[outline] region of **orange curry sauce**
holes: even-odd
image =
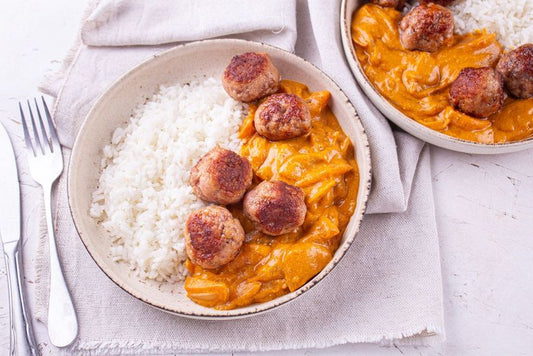
[[[355,13],[352,23],[352,39],[355,45],[357,57],[367,77],[379,92],[398,109],[411,118],[430,128],[454,137],[482,143],[500,143],[520,140],[533,136],[533,98],[519,100],[512,98],[507,98],[502,109],[485,120],[474,118],[453,109],[448,102],[449,87],[463,67],[495,67],[502,51],[495,35],[480,31],[464,35],[454,35],[453,44],[442,48],[433,53],[405,50],[399,40],[399,25],[402,15],[400,11],[371,4],[365,4]]]
[[[249,105],[249,113],[242,125],[239,135],[244,141],[240,154],[250,160],[254,173],[254,185],[263,180],[281,180],[299,187],[305,192],[307,213],[303,226],[290,233],[277,237],[271,237],[258,232],[244,215],[240,204],[228,207],[234,216],[240,220],[246,233],[246,241],[239,255],[230,263],[216,270],[206,270],[187,261],[186,265],[190,273],[185,282],[185,288],[190,299],[201,305],[218,309],[231,309],[271,300],[299,288],[324,268],[338,247],[343,233],[355,209],[359,180],[358,166],[354,158],[354,149],[350,140],[343,132],[336,118],[327,105],[331,93],[324,91],[311,93],[305,85],[297,82],[282,80],[281,91],[298,95],[307,103],[312,115],[312,129],[310,135],[282,141],[270,141],[255,133],[253,122],[256,104]]]

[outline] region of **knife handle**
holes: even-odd
[[[34,339],[32,326],[25,300],[24,290],[24,286],[21,269],[21,256],[18,241],[14,241],[9,243],[4,244],[4,250],[8,279],[8,284],[10,307],[10,328],[11,338],[10,355],[15,356],[26,356],[30,355],[35,356],[39,355]]]

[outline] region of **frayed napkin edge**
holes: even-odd
[[[368,343],[376,344],[382,347],[412,346],[427,347],[445,340],[445,332],[443,328],[432,325],[412,328],[405,332],[398,332],[388,333],[384,336],[380,335],[366,336],[344,337],[307,343],[289,343],[281,344],[271,347],[262,347],[258,345],[243,345],[237,348],[229,349],[221,347],[217,348],[190,348],[191,345],[183,341],[177,341],[173,343],[166,343],[158,344],[137,340],[89,341],[81,342],[66,350],[61,350],[60,355],[69,355],[75,352],[79,354],[88,356],[105,354],[110,356],[129,355],[142,355],[148,353],[155,355],[175,353],[254,352],[292,350],[311,348],[321,349],[346,344],[361,344]]]
[[[46,73],[38,86],[38,90],[57,99],[60,96],[65,83],[70,75],[73,65],[76,61],[82,46],[81,32],[78,30],[76,38],[64,57],[63,56],[61,67],[56,70],[51,70]],[[78,28],[81,28],[90,15],[99,4],[100,0],[88,0],[86,7],[82,14]],[[53,114],[55,114],[55,109],[57,105],[57,100],[54,106]]]

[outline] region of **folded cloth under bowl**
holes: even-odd
[[[81,27],[80,40],[65,62],[64,69],[43,84],[43,90],[57,97],[55,117],[67,159],[79,126],[95,100],[115,80],[134,66],[158,52],[183,42],[218,37],[232,37],[260,41],[291,51],[311,61],[332,77],[351,100],[363,122],[370,140],[373,164],[373,186],[366,215],[359,234],[345,257],[327,278],[297,300],[274,311],[245,319],[225,321],[192,320],[170,315],[150,307],[130,296],[110,281],[93,262],[78,237],[69,212],[64,173],[57,190],[57,239],[65,275],[78,313],[80,330],[78,339],[67,349],[54,349],[44,337],[38,337],[41,350],[66,354],[143,354],[271,350],[322,347],[348,343],[377,342],[422,342],[444,336],[441,276],[438,239],[434,213],[429,151],[421,142],[403,133],[393,132],[385,119],[369,102],[356,85],[343,56],[339,30],[340,1],[251,1],[235,0],[222,2],[161,0],[148,2],[136,1],[103,0],[90,3]],[[41,322],[46,320],[48,284],[47,255],[39,253],[36,259],[35,277],[37,297],[32,308]]]

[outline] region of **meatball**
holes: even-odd
[[[268,54],[264,53],[247,52],[243,54],[234,56],[224,71],[222,79],[223,86],[228,94],[234,99],[245,102],[250,102],[278,91],[280,83],[280,75],[277,69],[273,64]]]
[[[406,0],[371,0],[372,3],[385,7],[391,7],[399,9],[403,8],[403,7],[405,4]]]
[[[400,30],[400,39],[403,46],[409,50],[417,50],[429,52],[435,52],[444,45],[452,41],[453,37],[454,23],[453,15],[451,11],[439,5],[428,3],[430,4],[416,6],[402,19],[399,26]]]
[[[482,68],[463,68],[455,80],[450,86],[449,99],[450,104],[456,109],[471,116],[481,118],[485,118],[496,112],[502,107],[505,97],[503,89],[503,83],[501,75],[492,68],[488,67]]]
[[[221,148],[217,146],[204,155],[192,169],[190,175],[189,181],[194,193],[203,200],[214,203],[225,205],[235,203],[241,200],[246,190],[251,184],[253,176],[252,167],[246,158],[240,156],[233,151]]]
[[[496,70],[502,75],[504,83],[508,91],[515,97],[523,99],[533,97],[533,44],[525,44],[503,55],[496,67]]]
[[[309,109],[304,101],[299,96],[292,94],[280,93],[269,96],[257,109],[254,118],[254,124],[255,128],[260,135],[274,141],[279,140],[288,139],[304,135],[310,132],[311,128],[311,115]]]
[[[192,212],[187,219],[185,230],[185,245],[188,258],[195,264],[207,269],[213,269],[218,268],[232,261],[238,254],[244,242],[245,236],[244,230],[238,219],[234,218],[230,212],[225,208],[220,206],[212,205]]]
[[[447,6],[454,2],[454,0],[420,0],[420,4],[427,4],[432,2],[433,3],[444,6]]]
[[[281,181],[263,181],[252,190],[246,194],[243,203],[244,213],[255,225],[257,229],[267,235],[276,236],[289,232],[302,225],[304,221],[307,210],[304,200],[304,194],[301,189]]]

